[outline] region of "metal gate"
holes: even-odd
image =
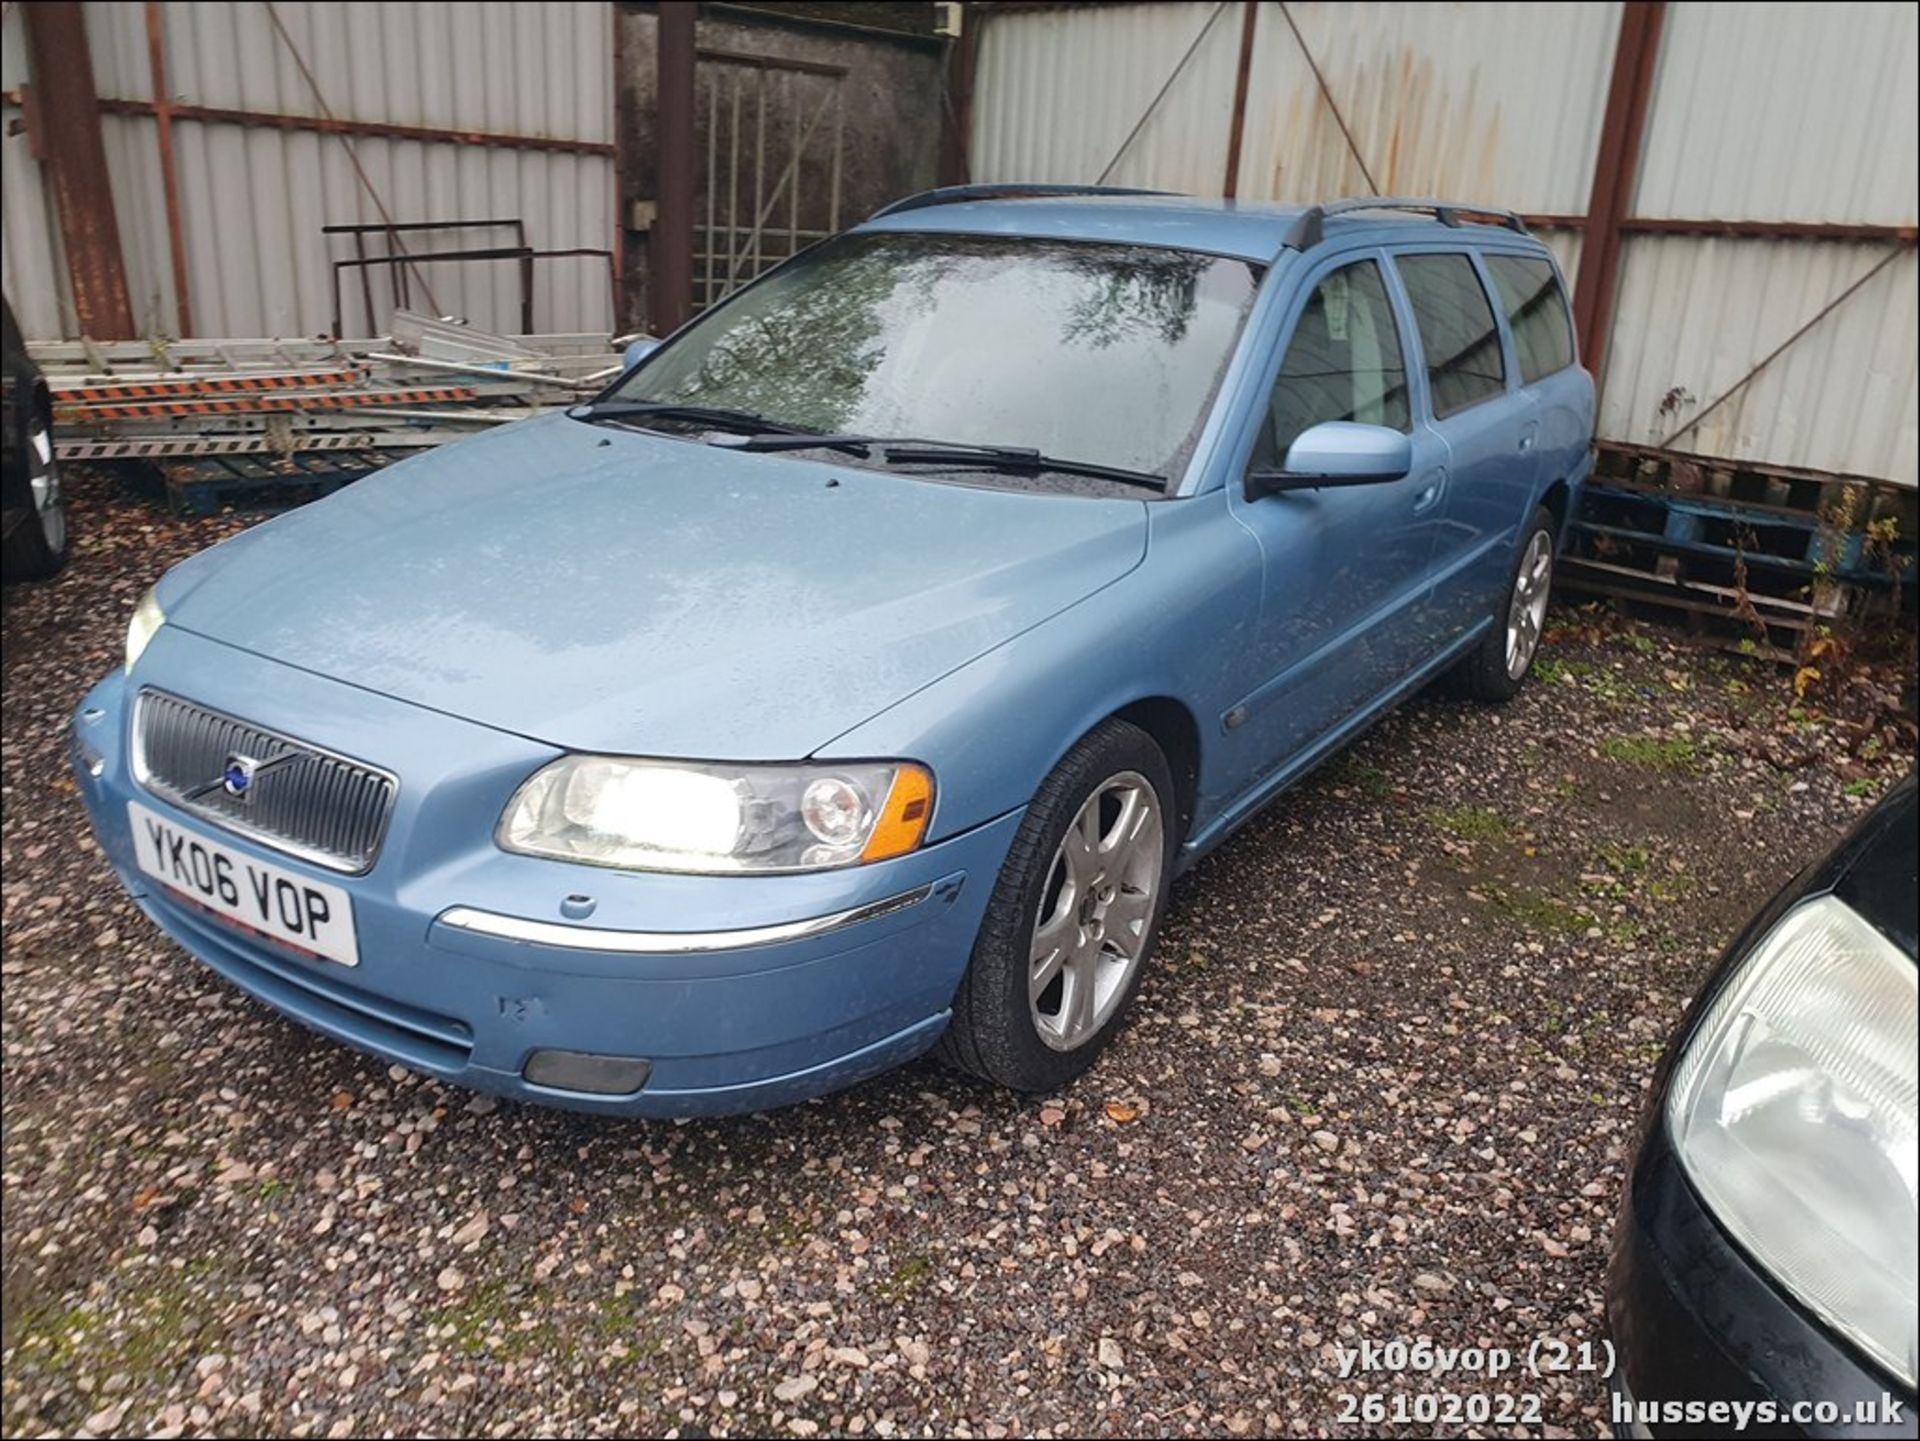
[[[706,156],[702,222],[695,226],[695,307],[706,308],[810,244],[839,231],[844,160],[846,68],[834,64],[704,49],[698,51],[699,110]]]

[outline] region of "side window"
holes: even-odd
[[[1463,254],[1400,256],[1395,260],[1406,285],[1425,356],[1435,419],[1444,418],[1504,392],[1504,367],[1495,316],[1471,260]]]
[[[1484,256],[1512,332],[1523,384],[1528,384],[1573,364],[1573,337],[1565,297],[1551,263],[1543,259],[1503,255]]]
[[[1254,469],[1278,469],[1295,438],[1315,424],[1338,420],[1381,425],[1405,432],[1410,429],[1410,410],[1402,346],[1380,268],[1370,259],[1338,269],[1322,279],[1300,315],[1287,346],[1252,461]]]

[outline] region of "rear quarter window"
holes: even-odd
[[[1552,264],[1545,259],[1492,254],[1483,256],[1495,284],[1513,339],[1523,384],[1529,384],[1571,365],[1574,359],[1573,334],[1564,292]]]
[[[1397,256],[1395,262],[1406,286],[1422,344],[1435,419],[1441,419],[1505,392],[1504,364],[1495,315],[1475,268],[1465,253]]]

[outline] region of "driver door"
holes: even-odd
[[[1258,540],[1263,558],[1262,608],[1254,633],[1254,673],[1264,679],[1232,719],[1248,729],[1258,777],[1280,770],[1416,670],[1434,651],[1428,606],[1432,562],[1447,481],[1444,446],[1427,427],[1414,425],[1419,378],[1407,327],[1390,289],[1380,256],[1332,261],[1309,280],[1281,348],[1249,468],[1281,468],[1290,443],[1312,425],[1337,419],[1386,426],[1410,435],[1415,463],[1405,478],[1389,482],[1294,491],[1248,500],[1240,482],[1230,483],[1233,513]]]

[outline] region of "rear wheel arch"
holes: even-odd
[[[1553,481],[1542,495],[1538,504],[1553,516],[1554,532],[1557,540],[1565,535],[1568,520],[1571,495],[1570,488],[1566,479],[1560,478]]]

